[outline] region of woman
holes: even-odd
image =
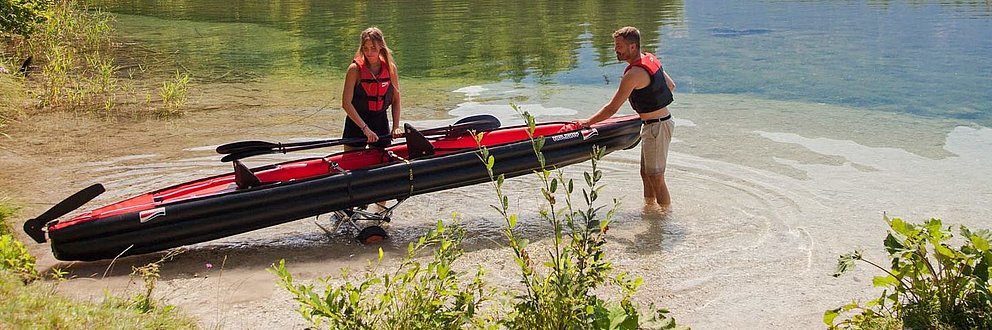
[[[361,32],[361,45],[347,71],[345,83],[343,88],[342,105],[348,117],[345,123],[343,138],[366,138],[365,142],[344,145],[345,151],[365,148],[369,146],[381,148],[388,146],[392,137],[399,137],[404,133],[399,124],[400,118],[400,95],[398,84],[397,68],[393,60],[392,52],[387,46],[381,31],[375,27],[371,27]],[[385,110],[391,107],[392,121],[391,129]]]

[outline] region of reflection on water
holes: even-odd
[[[992,126],[992,97],[983,88],[992,84],[992,50],[992,11],[987,1],[861,2],[811,1],[732,1],[684,3],[680,1],[632,1],[620,5],[607,1],[434,1],[427,5],[420,1],[402,0],[356,3],[348,1],[181,1],[103,0],[95,2],[120,16],[119,31],[135,42],[120,57],[136,56],[155,62],[152,69],[171,75],[177,67],[189,70],[201,81],[245,81],[276,75],[337,77],[355,53],[358,32],[370,25],[380,25],[396,55],[402,77],[454,80],[470,84],[509,81],[542,84],[591,85],[616,84],[621,67],[612,50],[611,32],[622,25],[634,25],[642,29],[644,50],[657,52],[683,92],[748,94],[773,99],[816,102],[941,118],[955,118]]]
[[[590,40],[596,45],[598,61],[613,59],[611,32],[618,27],[627,24],[640,26],[644,31],[644,44],[658,44],[659,25],[682,22],[681,1],[636,1],[620,7],[608,1],[594,1],[578,4],[570,2],[500,1],[433,1],[426,7],[422,1],[400,0],[360,4],[350,1],[252,1],[232,3],[224,1],[97,1],[103,8],[119,14],[142,15],[138,17],[122,17],[122,30],[127,36],[135,35],[150,47],[161,50],[160,56],[174,56],[186,66],[204,70],[219,65],[232,67],[235,71],[268,74],[289,70],[302,74],[312,71],[341,71],[351,60],[358,46],[358,33],[366,27],[374,24],[383,30],[404,75],[412,77],[440,77],[491,81],[503,79],[519,80],[529,76],[548,76],[577,66],[574,50],[577,44]]]

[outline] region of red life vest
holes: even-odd
[[[352,61],[358,66],[360,74],[359,80],[355,87],[352,103],[358,112],[376,112],[383,111],[391,105],[392,101],[394,87],[391,82],[391,75],[387,62],[380,57],[381,68],[378,75],[374,75],[366,65],[364,57],[360,56]]]
[[[673,96],[664,77],[664,71],[660,62],[655,55],[648,53],[643,53],[639,59],[627,66],[623,74],[625,74],[634,67],[642,67],[647,71],[650,77],[650,81],[649,85],[643,88],[633,90],[628,98],[632,108],[639,113],[648,113],[666,107],[673,102]]]

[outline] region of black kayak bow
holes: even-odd
[[[26,221],[23,228],[28,235],[38,243],[44,243],[46,240],[43,229],[50,222],[78,208],[105,192],[105,188],[101,184],[97,183],[83,189],[60,202],[39,216]]]

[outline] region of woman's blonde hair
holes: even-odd
[[[374,26],[366,29],[361,33],[359,47],[355,55],[355,60],[363,57],[362,47],[366,41],[371,41],[380,49],[380,53],[385,52],[385,63],[388,70],[392,71],[392,65],[390,65],[393,61],[392,51],[388,47],[382,32],[379,28]],[[394,74],[396,72],[390,72]]]

